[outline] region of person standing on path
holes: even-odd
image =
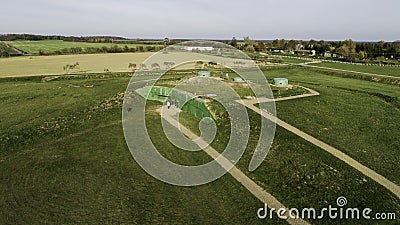
[[[168,99],[166,103],[167,104],[167,108],[170,109],[171,105],[171,103]]]

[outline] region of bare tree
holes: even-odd
[[[196,61],[195,66],[195,68],[200,69],[204,68],[203,67],[203,63],[204,65],[203,61]]]
[[[137,65],[136,63],[129,63],[128,68],[132,70],[132,73],[134,73],[135,69],[136,71]]]
[[[158,63],[154,63],[151,65],[151,69],[154,70],[160,70],[160,65]]]
[[[143,70],[147,70],[148,69],[146,65],[147,64],[142,63],[141,65],[140,63],[139,69]]]
[[[176,64],[174,62],[164,62],[164,64],[168,70],[169,69],[171,68]]]
[[[67,74],[71,71],[69,70],[73,70],[79,66],[79,62],[77,62],[73,64],[65,64],[67,65],[63,66],[63,70],[65,71],[65,74]]]

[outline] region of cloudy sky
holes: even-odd
[[[0,11],[0,33],[24,33],[74,35],[114,35],[135,38],[163,38],[230,39],[234,36],[238,38],[249,36],[254,39],[273,39],[277,38],[294,39],[338,40],[350,38],[357,40],[382,40],[389,41],[400,40],[400,0],[247,0],[243,1],[225,0],[109,0],[2,0]]]

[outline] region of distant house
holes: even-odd
[[[275,53],[284,53],[285,51],[284,50],[276,49],[272,51]]]
[[[336,58],[337,56],[337,54],[333,52],[329,51],[326,51],[323,56],[326,58]]]
[[[185,46],[184,49],[188,51],[198,50],[199,51],[210,51],[214,49],[213,47],[209,47],[197,46]]]
[[[310,56],[314,56],[316,55],[316,51],[314,50],[294,50],[294,53],[298,55],[301,55],[306,56],[304,55]]]

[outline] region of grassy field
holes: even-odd
[[[146,173],[135,163],[126,146],[120,122],[121,105],[113,104],[115,95],[123,91],[130,77],[57,80],[41,84],[39,77],[20,79],[1,79],[0,86],[7,91],[1,93],[3,107],[18,112],[17,116],[9,111],[1,111],[2,121],[0,168],[2,172],[0,176],[0,189],[4,194],[0,198],[0,224],[41,223],[124,223],[147,224],[173,223],[192,224],[242,223],[263,224],[256,216],[256,210],[263,205],[228,175],[215,182],[197,187],[185,188],[169,185],[155,179]],[[148,116],[151,123],[150,132],[157,136],[158,143],[162,143],[166,152],[178,162],[196,163],[211,159],[203,152],[195,155],[183,154],[171,145],[165,145],[165,140],[157,134],[161,131],[159,116],[150,112]],[[282,221],[274,220],[273,224],[286,224]],[[87,85],[94,85],[86,89]]]
[[[249,172],[247,169],[257,141],[259,122],[259,116],[250,110],[249,113],[251,120],[252,131],[248,147],[242,158],[238,163],[238,167],[257,183],[279,199],[284,204],[288,207],[306,207],[313,206],[319,209],[323,208],[328,204],[334,204],[336,197],[343,195],[349,199],[349,206],[362,208],[365,207],[392,209],[395,211],[400,209],[400,201],[392,194],[382,187],[324,151],[289,132],[279,127],[277,129],[273,144],[267,157],[261,166],[253,172]],[[212,145],[217,149],[222,150],[226,145],[225,134],[227,131],[222,124],[217,129],[221,129]],[[309,221],[313,224],[353,224],[348,221],[319,220],[317,221]],[[359,220],[354,224],[370,224],[370,222],[365,220]],[[195,129],[195,123],[192,123],[192,129]],[[396,224],[392,222],[386,224]]]
[[[275,76],[284,73],[286,77],[294,83],[302,84],[318,91],[322,94],[317,97],[287,101],[277,103],[278,111],[278,116],[293,125],[310,134],[315,136],[339,149],[382,174],[400,185],[400,178],[397,173],[393,173],[399,166],[400,159],[396,150],[400,148],[400,143],[397,137],[400,135],[398,127],[400,120],[400,113],[399,106],[400,92],[398,86],[382,84],[347,78],[339,78],[303,68],[290,68],[264,71],[269,76]]]
[[[293,63],[297,64],[301,63],[310,62],[310,60],[306,60],[294,58],[280,57],[283,61],[285,63]]]
[[[0,57],[1,57],[17,56],[18,54],[18,52],[17,52],[12,48],[3,42],[0,42]]]
[[[5,42],[8,44],[18,49],[27,53],[37,55],[40,50],[46,53],[53,53],[57,51],[60,51],[66,48],[74,48],[79,47],[85,49],[85,48],[94,47],[94,48],[109,47],[116,45],[122,48],[127,45],[130,48],[141,46],[145,46],[138,44],[129,44],[107,43],[100,43],[78,42],[73,42],[58,40],[50,40],[30,41],[26,41],[22,40],[20,41],[11,41]],[[152,45],[160,47],[163,45]]]
[[[105,68],[112,72],[127,72],[132,70],[128,68],[129,63],[135,63],[138,65],[154,53],[148,52],[144,53],[120,53],[106,54],[74,55],[44,56],[27,56],[8,58],[0,58],[0,77],[5,77],[34,75],[53,75],[64,74],[65,72],[62,68],[67,64],[74,64],[75,62],[79,62],[79,66],[76,70],[71,70],[70,73],[103,72]]]
[[[260,116],[249,110],[252,132],[250,138],[250,142],[244,156],[238,164],[239,168],[260,185],[275,196],[287,206],[297,206],[306,207],[311,205],[321,208],[330,203],[334,202],[337,196],[343,195],[351,199],[351,206],[393,209],[395,211],[400,209],[400,201],[393,194],[349,166],[331,155],[291,133],[279,127],[277,129],[273,145],[264,163],[254,172],[247,172],[248,165],[257,142]],[[400,181],[397,171],[399,167],[399,160],[397,150],[400,146],[397,138],[399,131],[396,126],[400,120],[399,110],[378,98],[367,94],[348,91],[338,91],[333,88],[304,84],[321,92],[321,96],[280,102],[277,103],[278,117],[329,143],[350,155],[364,164],[374,169],[396,183]],[[226,147],[230,127],[228,122],[223,116],[217,122],[219,131],[213,143],[213,147],[221,151]],[[311,222],[317,224],[345,224],[349,222],[321,220]],[[197,120],[193,117],[190,121],[186,119],[181,121],[193,130],[197,129],[197,122],[187,122]],[[370,221],[357,221],[357,224],[370,224]],[[219,106],[210,107],[217,110],[223,111]],[[371,196],[380,196],[376,198]]]
[[[399,98],[400,94],[399,87],[395,85],[389,85],[382,83],[356,79],[348,78],[344,78],[336,75],[340,75],[340,72],[332,72],[324,70],[319,70],[308,68],[304,68],[293,66],[289,66],[287,67],[272,67],[263,70],[266,77],[270,80],[276,77],[284,77],[289,79],[289,83],[294,84],[309,84],[323,86],[335,86],[333,87],[362,91],[373,94],[374,93],[378,93]]]
[[[64,77],[43,83],[41,77],[0,78],[0,99],[2,106],[0,113],[0,190],[4,193],[0,197],[0,224],[43,223],[122,223],[145,224],[286,224],[282,221],[257,220],[256,210],[263,205],[228,174],[214,182],[197,187],[184,188],[165,184],[153,178],[143,171],[133,159],[125,143],[121,126],[121,95],[129,81],[130,77],[111,73],[71,78]],[[397,86],[333,76],[306,68],[287,67],[264,70],[268,79],[275,77],[287,77],[292,84],[300,84],[320,92],[321,96],[286,101],[277,103],[277,117],[334,146],[395,182],[399,184],[399,157],[396,151],[400,149],[398,125],[400,121],[400,110],[393,102],[389,102],[387,97],[400,98],[400,92]],[[320,208],[334,205],[337,197],[346,196],[351,207],[370,207],[375,211],[400,212],[400,200],[384,188],[324,151],[278,126],[272,149],[263,164],[254,172],[246,171],[258,138],[260,116],[249,110],[252,132],[247,150],[238,165],[240,169],[288,207],[311,207]],[[154,111],[161,106],[156,102],[149,102],[146,119],[148,128],[155,145],[163,146],[162,153],[178,162],[193,165],[200,164],[211,159],[203,152],[183,152],[167,142],[161,130],[160,116]],[[213,145],[218,151],[225,147],[229,120],[218,120],[219,131]],[[181,122],[197,132],[198,119],[184,113]],[[311,222],[317,224],[348,224],[348,221],[317,220]],[[359,220],[354,224],[370,224],[370,221]],[[115,65],[127,65],[129,61],[122,63],[115,60]],[[387,224],[398,224],[398,221],[383,221]],[[71,63],[78,60],[74,57]],[[35,68],[40,70],[40,64]]]
[[[345,70],[349,70],[354,71],[369,73],[387,75],[396,76],[400,76],[400,67],[396,67],[378,66],[374,66],[356,65],[339,63],[331,62],[322,62],[320,63],[312,64],[316,66],[317,66],[333,68]]]

